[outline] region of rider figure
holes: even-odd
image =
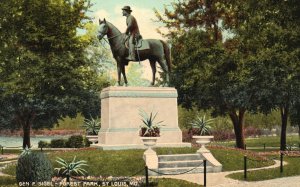
[[[130,6],[125,6],[122,8],[123,12],[123,16],[126,16],[126,20],[127,28],[125,34],[128,35],[129,35],[129,56],[125,59],[132,61],[133,61],[136,59],[135,56],[135,47],[136,43],[140,36],[140,34],[137,22],[135,18],[131,15],[132,10],[131,10]]]

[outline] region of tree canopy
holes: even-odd
[[[285,137],[285,130],[288,111],[287,104],[292,106],[293,101],[297,100],[296,94],[298,89],[299,79],[299,6],[295,0],[281,1],[264,0],[260,1],[228,1],[218,0],[202,1],[190,0],[188,1],[178,1],[171,4],[172,8],[166,8],[164,12],[165,16],[156,11],[158,20],[164,23],[169,32],[166,34],[172,43],[173,61],[175,65],[173,69],[172,84],[177,88],[179,95],[179,103],[186,107],[190,107],[194,104],[203,109],[213,108],[213,115],[229,115],[232,121],[237,140],[237,147],[244,148],[243,136],[244,116],[246,111],[255,112],[260,111],[267,113],[275,109],[282,110],[283,127],[282,142]]]
[[[27,0],[5,0],[1,1],[0,12],[4,12],[4,16],[0,20],[0,52],[1,59],[0,64],[0,102],[2,110],[0,114],[1,116],[1,125],[12,129],[22,127],[24,132],[24,136],[23,147],[30,146],[30,128],[49,128],[60,119],[66,116],[75,117],[79,111],[88,117],[99,115],[99,96],[98,92],[103,86],[108,85],[107,81],[100,78],[101,75],[96,67],[95,61],[91,60],[86,50],[90,44],[91,40],[83,40],[81,35],[77,35],[77,29],[82,28],[90,19],[85,15],[90,5],[89,0],[77,0],[73,1],[57,0],[47,0],[43,1]]]

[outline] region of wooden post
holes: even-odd
[[[207,161],[205,160],[203,160],[204,164],[204,187],[206,187],[206,184],[207,180],[206,182],[207,178],[205,177],[207,177],[206,173],[207,174],[206,168],[207,164]]]
[[[145,166],[145,170],[146,180],[146,187],[149,187],[149,183],[148,172],[148,168],[149,167]]]
[[[247,180],[247,157],[245,154],[244,159],[244,180]]]
[[[281,151],[280,158],[280,173],[283,173],[283,153]]]

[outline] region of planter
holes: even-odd
[[[86,138],[91,142],[93,143],[91,144],[96,144],[98,141],[98,135],[87,135]]]
[[[205,152],[209,152],[210,151],[206,149],[205,146],[207,144],[211,142],[211,140],[215,137],[213,136],[193,136],[192,138],[196,139],[196,143],[200,144],[201,146],[199,150],[196,152],[203,152],[201,153]]]
[[[143,157],[144,160],[149,169],[158,169],[158,157],[156,153],[152,148],[154,146],[155,146],[157,141],[159,137],[141,137],[141,139],[146,147],[147,147],[147,150],[144,152]]]
[[[144,145],[148,147],[149,148],[150,147],[154,147],[152,146],[156,145],[156,143],[159,137],[141,137],[142,142],[143,140]]]

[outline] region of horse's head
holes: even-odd
[[[98,39],[100,40],[106,35],[108,31],[108,27],[107,23],[105,19],[104,19],[102,22],[100,18],[99,20],[99,25],[100,27],[98,33]]]

